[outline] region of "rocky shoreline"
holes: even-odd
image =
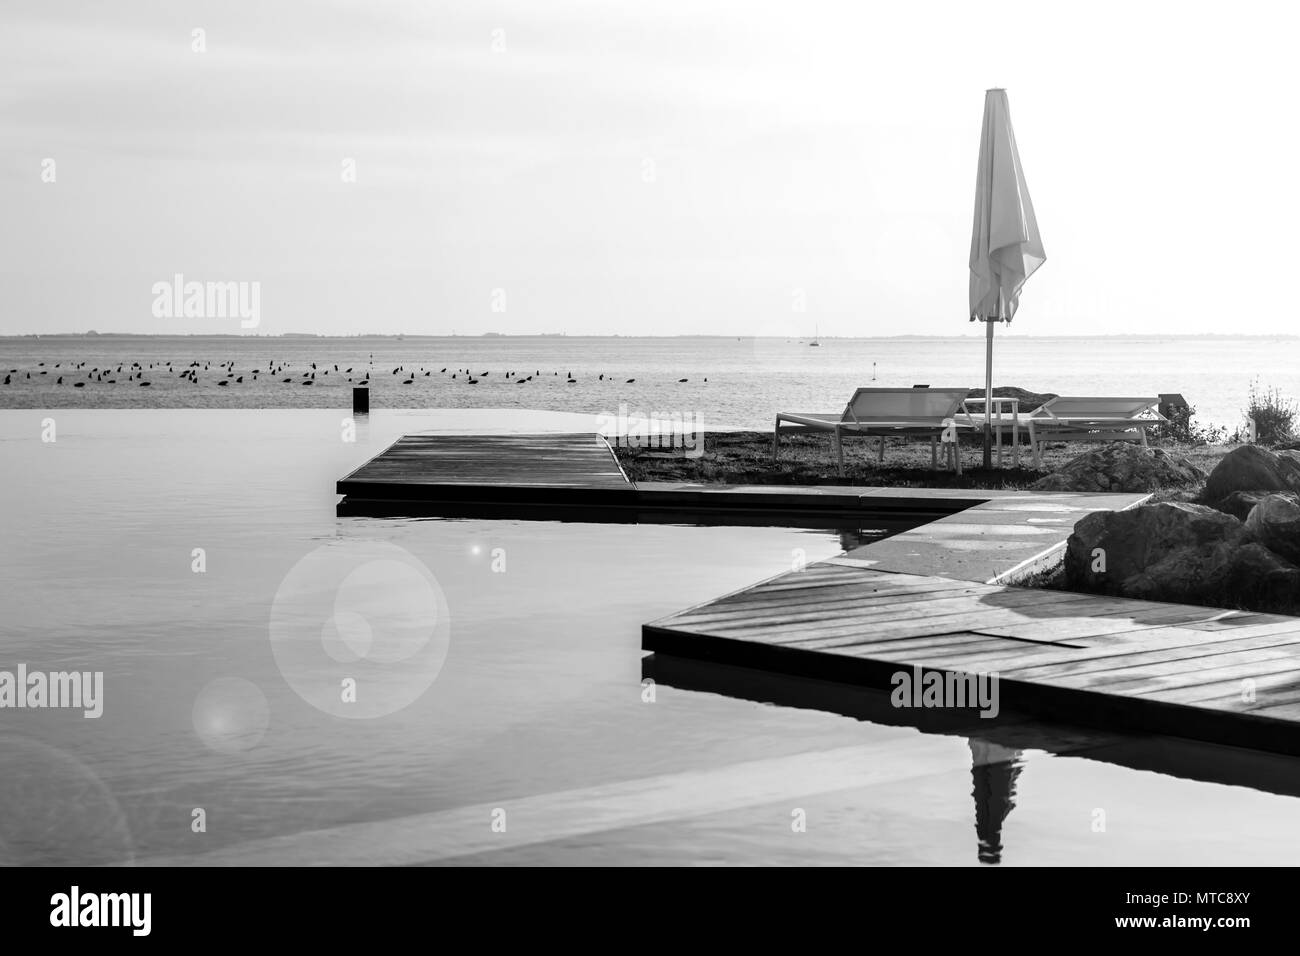
[[[1282,613],[1300,612],[1300,452],[1245,445],[1230,451],[1213,469],[1198,492],[1173,492],[1173,498],[1120,511],[1094,513],[1081,520],[1068,540],[1063,569],[1063,585],[1070,590],[1168,602]],[[1107,446],[1080,458],[1120,463],[1113,485],[1140,472],[1142,458],[1150,462],[1149,476],[1176,477],[1177,483],[1161,488],[1198,486],[1193,467],[1153,449],[1124,451]],[[1094,486],[1104,479],[1104,470],[1095,465],[1089,470],[1077,459],[1038,484],[1046,490],[1121,490]],[[1064,481],[1051,482],[1067,471],[1083,475],[1091,484],[1063,489]],[[1122,490],[1156,490],[1154,483],[1147,487],[1127,487]]]

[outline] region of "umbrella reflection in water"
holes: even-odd
[[[1002,825],[1015,805],[1016,782],[1023,768],[1022,750],[1005,747],[982,738],[972,737],[968,741],[972,754],[973,795],[975,802],[978,845],[977,855],[981,863],[996,864],[1001,862],[1002,846]]]

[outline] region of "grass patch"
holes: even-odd
[[[621,465],[632,481],[676,481],[756,485],[828,485],[1022,490],[1093,446],[1082,443],[1053,443],[1044,452],[1042,469],[1034,469],[1028,447],[1021,447],[1021,467],[1012,467],[1012,449],[1003,446],[1003,468],[982,469],[982,446],[976,441],[962,443],[963,472],[960,477],[944,466],[945,456],[941,448],[938,469],[932,470],[929,442],[887,438],[884,464],[877,463],[876,439],[849,439],[844,442],[845,474],[839,475],[832,439],[826,434],[796,434],[782,437],[780,457],[773,462],[771,432],[710,432],[704,436],[704,453],[696,458],[626,447],[615,447]],[[1158,446],[1187,459],[1207,473],[1234,446],[1158,442]],[[1187,500],[1187,490],[1170,490],[1161,500]]]

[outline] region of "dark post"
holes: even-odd
[[[1187,400],[1179,393],[1159,393],[1158,412],[1167,419],[1167,423],[1159,426],[1158,433],[1176,440],[1191,441],[1191,407]]]
[[[354,387],[352,391],[352,410],[354,415],[368,414],[369,410],[369,387]]]
[[[983,432],[983,467],[987,470],[992,467],[991,405],[992,397],[992,364],[994,324],[997,319],[991,315],[985,318],[986,328],[986,380],[984,409],[985,415],[985,424]],[[999,293],[999,315],[1001,312],[1001,299]]]

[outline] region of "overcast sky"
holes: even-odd
[[[1293,280],[1300,260],[1300,134],[1295,15],[1285,5],[1077,4],[1014,3],[620,2],[234,2],[6,0],[0,10],[0,250],[4,290],[0,333],[76,331],[241,332],[233,318],[155,318],[153,284],[183,273],[186,280],[260,282],[261,332],[526,332],[778,335],[966,334],[967,273],[975,170],[985,87],[1005,86],[1048,260],[1026,287],[1013,331],[1032,334],[1300,331]]]

